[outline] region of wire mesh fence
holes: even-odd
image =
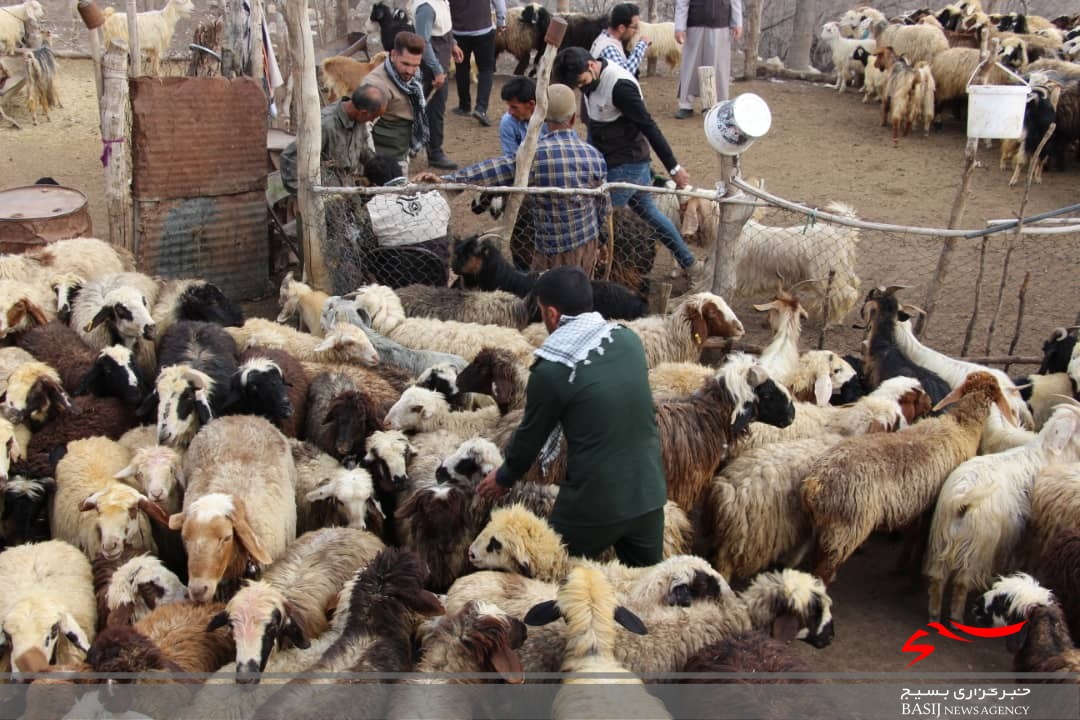
[[[715,286],[745,323],[749,343],[766,343],[770,335],[753,306],[771,300],[781,280],[787,288],[806,280],[796,291],[811,314],[804,325],[803,347],[818,345],[857,353],[863,332],[855,327],[866,291],[877,285],[904,285],[900,295],[905,303],[934,307],[921,336],[925,343],[948,354],[976,357],[1040,354],[1041,343],[1057,327],[1075,323],[1080,304],[1074,272],[1080,257],[1080,220],[1064,221],[1052,233],[1030,226],[978,238],[948,237],[950,231],[914,228],[887,230],[866,227],[852,217],[835,223],[812,211],[797,212],[762,202],[726,254],[728,287],[719,271]],[[453,244],[471,236],[498,233],[502,260],[519,272],[530,271],[537,228],[536,206],[545,189],[498,189],[497,196],[482,188],[419,190],[412,186],[389,194],[386,189],[353,189],[350,194],[324,193],[327,230],[323,249],[335,292],[343,293],[369,281],[399,287],[413,283],[444,285],[462,271],[466,258],[454,259]],[[661,230],[625,207],[615,209],[609,222],[601,226],[595,278],[619,282],[647,296],[682,294],[689,284],[662,241]],[[720,206],[701,191],[691,194],[644,188],[681,231],[697,258],[712,258]],[[512,192],[528,192],[511,234],[503,231],[507,218],[491,215]],[[947,245],[947,266],[933,299],[927,295]],[[848,210],[831,206],[826,211],[843,218]]]

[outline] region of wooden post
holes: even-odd
[[[250,32],[249,37],[250,45],[248,49],[250,66],[244,74],[248,74],[256,80],[266,90],[269,104],[270,89],[265,77],[264,66],[264,47],[262,27],[264,11],[262,0],[249,0],[251,9],[250,16]]]
[[[648,0],[646,13],[647,17],[647,22],[652,23],[657,23],[656,12],[656,0]],[[646,76],[653,76],[657,74],[657,57],[651,57],[647,59],[646,72]],[[655,41],[655,38],[649,38],[651,39]]]
[[[99,104],[99,124],[101,118],[103,89],[102,68],[102,51],[101,44],[102,36],[100,28],[89,30],[89,41],[90,53],[94,67],[93,72],[96,91]]]
[[[527,130],[527,134],[516,154],[514,187],[527,187],[541,127],[545,121],[547,106],[547,92],[551,68],[566,30],[567,25],[564,19],[556,16],[552,18],[545,37],[546,47],[538,67],[536,78],[536,105]],[[512,193],[507,200],[503,230],[500,234],[506,241],[505,250],[509,250],[509,243],[520,209],[523,198],[521,193]]]
[[[756,77],[757,59],[759,53],[761,33],[762,7],[762,0],[747,0],[744,5],[744,79],[753,81]]]
[[[130,57],[130,77],[136,77],[141,75],[141,54],[138,35],[137,10],[136,0],[127,0],[128,45]]]
[[[326,232],[323,198],[312,191],[313,186],[320,182],[321,120],[319,96],[315,70],[314,46],[308,21],[307,0],[286,0],[286,20],[289,31],[289,47],[292,58],[292,75],[298,97],[296,123],[298,203],[301,219],[304,262],[303,279],[321,291],[333,291],[322,251],[322,240]]]
[[[124,48],[111,43],[103,63],[103,88],[101,124],[105,163],[104,174],[110,237],[110,242],[135,253],[134,207],[132,197],[132,169],[131,164],[128,65],[127,53]]]

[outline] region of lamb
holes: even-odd
[[[370,366],[378,364],[379,357],[367,335],[360,328],[344,323],[335,324],[321,340],[313,335],[302,333],[262,318],[249,318],[241,328],[227,328],[241,351],[257,346],[286,350],[299,361],[353,363]]]
[[[137,14],[137,29],[139,46],[147,62],[147,75],[161,76],[161,61],[170,44],[178,21],[194,12],[195,6],[192,0],[169,0],[162,10],[142,12]],[[105,11],[107,16],[103,29],[105,47],[114,40],[120,40],[126,43],[128,39],[127,31],[128,27],[126,13]]]
[[[639,26],[637,31],[626,43],[627,48],[635,46],[639,39],[643,37],[648,38],[651,42],[644,57],[651,64],[663,59],[670,73],[680,67],[682,58],[682,46],[674,40],[674,22],[651,23],[639,20]]]
[[[435,320],[423,318],[406,318],[399,296],[390,288],[377,285],[370,285],[357,290],[357,307],[366,312],[371,319],[373,328],[393,340],[409,347],[424,348],[453,353],[470,360],[486,345],[496,345],[511,351],[524,362],[529,362],[535,348],[515,330],[498,326]]]
[[[16,48],[22,44],[26,29],[25,25],[28,21],[34,23],[40,23],[44,18],[44,9],[38,0],[29,0],[16,5],[5,6],[0,14],[0,54],[8,55],[13,54]]]
[[[471,498],[459,487],[448,485],[424,485],[414,490],[396,510],[397,534],[402,546],[417,553],[431,572],[425,586],[435,592],[446,592],[456,579],[467,572],[469,565],[469,544],[476,531],[475,520],[469,506]]]
[[[226,329],[215,323],[195,321],[179,321],[170,326],[161,336],[158,346],[158,383],[160,387],[165,368],[180,368],[185,371],[192,370],[205,375],[210,383],[199,389],[206,395],[212,415],[222,415],[228,406],[230,385],[234,376],[238,371],[236,359],[237,346]],[[162,411],[170,406],[170,396],[156,392],[156,396],[148,399],[145,405],[149,407],[156,401],[159,405],[159,428],[170,426],[168,414],[163,416]],[[200,385],[192,380],[194,386]]]
[[[236,682],[258,682],[275,648],[287,649],[290,645],[300,648],[308,647],[310,640],[329,629],[325,610],[349,579],[368,565],[384,547],[378,538],[364,531],[345,528],[326,528],[301,535],[276,562],[268,568],[260,580],[248,582],[210,622],[206,628],[211,629],[228,625],[236,644]]]
[[[759,208],[743,228],[736,243],[731,246],[731,254],[720,268],[718,293],[747,297],[775,291],[777,276],[792,284],[806,282],[823,300],[830,271],[835,271],[827,308],[816,302],[805,303],[808,310],[818,312],[828,324],[841,321],[858,299],[860,280],[855,271],[855,247],[860,238],[858,229],[824,223],[784,226],[768,226],[760,222],[763,211]],[[853,219],[857,216],[854,209],[842,203],[832,202],[824,208],[826,212]],[[689,228],[684,225],[682,229],[685,234]]]
[[[818,350],[803,353],[799,358],[794,374],[789,378],[787,386],[796,401],[812,402],[819,406],[827,405],[838,400],[841,402],[848,401],[846,396],[853,382],[858,380],[855,370],[845,359],[830,351]]]
[[[502,416],[497,406],[486,407],[479,410],[464,412],[451,412],[449,404],[440,393],[418,387],[411,387],[406,390],[387,413],[384,423],[388,428],[407,432],[429,432],[434,430],[443,429],[462,437],[469,437],[473,435],[490,435],[496,424]]]
[[[897,57],[905,57],[913,67],[920,62],[930,63],[938,53],[948,49],[948,42],[943,31],[939,28],[927,25],[917,25],[909,26],[889,24],[883,21],[877,21],[870,26],[870,33],[875,40],[878,48],[892,47]]]
[[[573,569],[560,587],[556,598],[534,606],[525,616],[526,625],[545,625],[563,617],[567,623],[566,644],[560,668],[560,672],[624,676],[620,679],[609,677],[602,679],[574,677],[565,679],[562,688],[554,699],[551,710],[553,719],[591,717],[599,713],[613,712],[620,717],[641,717],[672,718],[661,702],[646,692],[640,679],[634,676],[626,677],[627,669],[615,659],[615,623],[638,635],[647,635],[646,626],[636,614],[617,603],[615,593],[601,572],[596,568],[581,566]],[[576,688],[580,685],[611,684],[640,686],[634,692],[621,687],[617,696],[586,687]]]
[[[341,98],[350,97],[352,93],[369,73],[376,68],[381,66],[388,56],[386,50],[378,52],[367,62],[361,61],[345,56],[332,56],[323,60],[319,66],[321,73],[321,84],[327,102],[333,102]]]
[[[332,372],[317,375],[312,378],[309,389],[307,422],[304,436],[324,451],[339,460],[360,455],[366,438],[373,432],[384,429],[381,412],[368,393],[364,392],[346,375]]]
[[[1000,579],[976,603],[974,613],[980,625],[998,627],[1025,622],[1027,630],[1014,654],[1014,669],[1018,672],[1042,672],[1074,674],[1080,670],[1080,653],[1070,637],[1062,609],[1049,591],[1041,586],[1027,573],[1017,573]]]
[[[96,621],[96,608],[90,562],[77,548],[61,540],[53,540],[40,543],[17,546],[0,553],[0,581],[5,589],[0,599],[0,669],[15,674],[44,671],[52,663],[67,664],[81,661],[94,636]]]
[[[949,472],[974,455],[991,406],[995,404],[1010,421],[1015,420],[995,378],[987,373],[975,372],[937,406],[958,401],[949,413],[895,433],[877,434],[847,438],[839,442],[828,455],[815,462],[803,484],[803,502],[817,536],[815,555],[815,574],[828,584],[835,578],[836,570],[879,525],[897,530],[911,523],[929,508]]]
[[[129,559],[114,570],[103,587],[104,608],[99,604],[99,627],[134,624],[148,615],[158,607],[187,600],[187,591],[177,576],[166,568],[159,559],[149,554],[141,554]],[[100,556],[94,560],[95,585],[98,577],[98,563],[104,556]]]
[[[239,579],[250,564],[267,565],[284,553],[287,545],[295,538],[296,509],[295,504],[296,471],[287,441],[267,420],[250,416],[233,416],[214,419],[196,435],[184,456],[183,473],[187,481],[182,512],[169,516],[169,528],[180,531],[188,554],[189,594],[194,602],[207,602],[212,599],[220,583]]]
[[[876,42],[872,38],[862,39],[854,39],[841,36],[840,25],[835,22],[828,22],[823,25],[820,35],[821,40],[829,46],[832,56],[832,64],[837,77],[835,86],[838,92],[842,93],[849,78],[855,79],[851,69],[854,62],[854,53],[857,48],[861,48],[868,52],[873,52],[876,48]]]
[[[154,670],[176,673],[208,673],[216,670],[236,653],[231,635],[207,627],[210,621],[221,608],[220,604],[197,604],[184,602],[162,605],[132,626],[118,625],[107,628],[98,634],[86,657],[95,672],[122,673],[141,673]]]
[[[435,596],[422,588],[427,571],[411,552],[390,548],[382,551],[368,567],[358,573],[348,586],[349,604],[342,634],[307,671],[316,673],[337,672],[402,672],[411,670],[414,662],[412,641],[419,617],[443,614],[443,607]],[[367,694],[364,707],[342,706],[342,699],[321,684],[310,686],[311,680],[295,680],[273,696],[260,708],[257,716],[272,720],[312,714],[325,718],[350,717],[385,717],[390,685],[370,686],[378,690]]]
[[[321,451],[312,443],[293,440],[289,442],[297,471],[296,500],[297,506],[297,532],[300,534],[326,527],[338,526],[369,530],[376,535],[382,535],[384,522],[383,513],[376,500],[374,482],[369,472],[361,467],[347,468],[331,456]]]
[[[1030,509],[1031,484],[1042,469],[1051,462],[1078,462],[1080,457],[1080,402],[1060,406],[1036,438],[1023,447],[995,455],[975,457],[961,464],[945,480],[935,506],[923,574],[929,579],[929,613],[931,622],[940,620],[942,600],[946,585],[952,579],[951,619],[962,621],[967,594],[970,589],[986,587],[995,569],[1005,567],[1019,544]]]
[[[852,61],[863,66],[863,105],[869,100],[880,100],[886,84],[886,74],[876,66],[874,54],[867,52],[865,48],[859,47],[853,51]]]
[[[428,368],[440,364],[447,364],[459,370],[465,366],[467,362],[462,356],[420,349],[408,348],[370,329],[370,320],[365,314],[362,318],[354,303],[339,296],[333,296],[325,303],[322,321],[324,332],[335,324],[341,322],[357,326],[367,335],[382,364],[397,367],[415,376],[419,375]]]
[[[292,270],[283,277],[279,291],[279,301],[280,311],[277,319],[277,323],[285,323],[296,317],[300,330],[318,337],[323,337],[322,315],[326,301],[329,297],[326,293],[315,290],[309,285],[294,279]]]
[[[175,279],[164,282],[153,305],[151,313],[158,334],[162,335],[173,323],[181,321],[196,321],[213,323],[224,326],[242,326],[244,322],[243,312],[239,304],[229,298],[215,285],[203,279]]]
[[[298,437],[305,426],[307,411],[307,399],[310,385],[308,376],[301,364],[286,351],[259,347],[253,347],[239,355],[237,371],[231,381],[229,408],[231,413],[260,415],[275,424],[287,437]]]
[[[481,292],[423,285],[409,285],[395,290],[408,317],[445,320],[522,329],[529,323],[530,317],[529,307],[519,297],[507,292],[497,291]]]
[[[63,387],[57,372],[45,363],[30,361],[19,364],[7,378],[7,387],[3,394],[1,408],[5,417],[16,423],[25,423],[33,430],[37,430],[55,418],[57,414],[71,409],[71,400]]]

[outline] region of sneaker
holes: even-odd
[[[452,112],[456,115],[460,116],[467,117],[471,114],[469,109],[461,106],[453,108]]]
[[[672,116],[676,119],[686,119],[691,117],[695,114],[692,108],[681,108]]]
[[[446,155],[444,151],[437,151],[439,152],[429,153],[427,162],[428,166],[444,170],[457,170],[458,164],[453,161]]]
[[[472,117],[476,118],[480,124],[485,127],[490,127],[492,123],[491,122],[485,110],[477,109],[472,112]]]

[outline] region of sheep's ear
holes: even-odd
[[[113,475],[113,479],[122,480],[132,477],[136,474],[136,468],[134,464],[130,464]]]
[[[250,556],[261,565],[267,565],[271,563],[272,559],[262,546],[250,525],[247,518],[245,506],[239,498],[234,498],[234,507],[231,518],[236,535]]]
[[[314,502],[327,499],[333,495],[333,484],[329,482],[314,489],[306,494],[305,499],[309,502]]]
[[[445,614],[445,609],[436,595],[426,590],[422,590],[417,595],[410,599],[410,603],[411,608],[420,614],[427,617],[432,617]]]
[[[622,606],[617,606],[614,612],[614,620],[624,628],[633,633],[639,635],[644,635],[649,634],[644,623],[638,616],[628,609]]]
[[[43,388],[46,395],[50,400],[54,404],[62,411],[70,411],[72,407],[70,398],[62,386],[51,379],[46,378],[42,378]]]
[[[556,600],[548,600],[535,605],[530,608],[523,619],[525,624],[529,626],[541,626],[549,624],[563,616]]]
[[[72,394],[76,396],[80,396],[88,394],[91,388],[98,380],[102,371],[100,366],[95,362],[81,380]]]
[[[296,608],[286,600],[284,607],[285,611],[285,617],[280,628],[278,639],[280,649],[287,649],[291,646],[301,649],[306,649],[310,647],[309,632],[303,622],[302,617]]]
[[[90,643],[85,633],[70,613],[65,612],[61,614],[60,627],[65,636],[71,643],[84,652],[88,652]]]
[[[172,530],[181,530],[183,526],[185,518],[185,514],[182,512],[171,515],[168,519],[168,527]]]
[[[106,306],[101,308],[98,312],[83,328],[84,332],[89,333],[104,323],[110,320],[114,314],[113,306]]]
[[[830,375],[821,375],[815,380],[814,387],[814,393],[816,405],[824,407],[828,405],[831,399],[833,392],[833,384]]]
[[[229,621],[229,616],[228,612],[223,610],[212,617],[206,627],[205,632],[213,632],[223,627],[226,627]]]
[[[79,505],[79,510],[84,512],[96,509],[102,492],[96,492],[85,498]]]
[[[30,301],[23,299],[23,303],[26,311],[37,324],[44,325],[48,323],[48,319],[41,307]]]
[[[213,416],[208,401],[200,398],[195,400],[195,410],[200,424],[204,425],[210,422]]]
[[[157,410],[157,405],[159,400],[156,388],[146,396],[135,411],[136,417],[143,419],[155,415]]]
[[[432,409],[424,406],[417,405],[412,408],[413,412],[419,411],[422,418],[426,420],[431,418],[433,414]]]
[[[784,613],[773,620],[771,628],[771,636],[775,639],[784,642],[789,642],[795,638],[799,630],[799,621],[795,616],[789,613]]]
[[[1076,430],[1077,423],[1075,417],[1068,417],[1054,424],[1044,443],[1047,449],[1055,455],[1060,455],[1068,444]]]

